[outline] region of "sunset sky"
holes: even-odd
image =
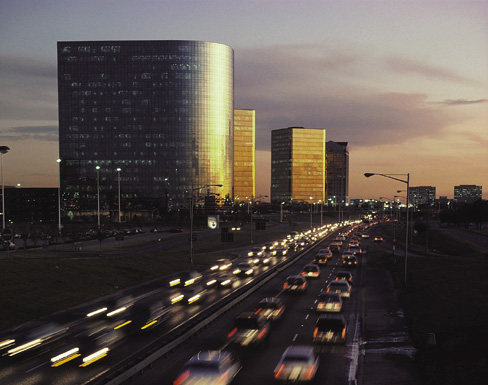
[[[293,126],[327,129],[327,140],[350,142],[350,198],[392,197],[405,185],[382,177],[364,178],[364,172],[401,174],[410,173],[411,186],[429,185],[437,187],[437,194],[452,198],[454,185],[465,184],[483,185],[483,199],[488,198],[488,1],[452,0],[190,0],[2,0],[0,4],[0,144],[12,148],[3,158],[5,184],[27,187],[58,187],[58,133],[56,41],[78,40],[198,40],[222,43],[233,47],[235,55],[235,108],[256,109],[257,195],[269,194],[271,130]]]

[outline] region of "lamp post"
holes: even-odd
[[[59,185],[58,190],[58,233],[61,234],[62,225],[61,222],[61,191],[60,193],[61,185],[61,174],[60,176],[61,168],[61,160],[59,157],[56,161],[58,164]]]
[[[250,232],[250,241],[252,245],[253,243],[253,216],[252,203],[257,199],[265,197],[268,197],[268,195],[261,195],[257,197],[255,197],[251,196],[250,207],[250,223],[251,227]]]
[[[312,204],[313,197],[310,196],[310,229],[314,228],[313,227],[313,208],[312,206],[313,202]]]
[[[5,201],[4,184],[3,163],[3,155],[7,153],[10,149],[8,146],[0,146],[0,167],[1,171],[2,189],[2,229],[5,229]]]
[[[280,207],[280,223],[284,222],[283,221],[283,206],[285,202],[281,202]]]
[[[200,190],[204,188],[213,187],[221,187],[224,185],[220,184],[211,184],[207,185],[195,188],[192,187],[190,201],[190,241],[189,260],[192,265],[193,263],[193,197],[194,191],[196,191]]]
[[[96,166],[97,182],[97,217],[98,229],[100,229],[100,185],[99,174],[100,166]]]
[[[375,175],[381,176],[401,182],[407,184],[406,211],[406,218],[407,224],[406,222],[405,241],[405,254],[404,277],[404,284],[406,287],[407,281],[407,274],[408,252],[408,244],[409,222],[409,215],[408,217],[409,211],[409,173],[405,174],[392,174],[370,173],[365,173],[364,176],[368,178]],[[406,176],[406,180],[395,177],[399,175]]]
[[[121,223],[121,176],[120,172],[122,171],[121,168],[117,168],[116,170],[118,175],[118,214],[119,212],[118,219],[120,225]]]

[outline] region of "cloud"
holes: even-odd
[[[31,139],[47,141],[53,141],[57,142],[59,139],[58,130],[58,126],[48,125],[44,126],[30,126],[14,127],[6,129],[3,129],[2,138],[5,142],[7,140],[14,141]]]
[[[409,58],[397,56],[391,56],[386,59],[386,64],[388,69],[402,75],[419,75],[431,79],[475,85],[479,85],[480,82],[460,75],[443,67],[429,64],[418,60],[413,60]]]
[[[488,99],[479,99],[475,100],[461,99],[458,99],[454,100],[445,100],[441,102],[438,103],[445,106],[454,106],[467,105],[478,104],[487,103]]]

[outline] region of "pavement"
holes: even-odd
[[[414,360],[416,350],[411,344],[406,320],[398,299],[398,295],[390,275],[384,268],[371,267],[367,265],[367,258],[364,258],[362,268],[362,276],[361,337],[359,343],[359,359],[357,381],[357,385],[408,385],[413,384],[417,385],[423,382],[418,375]]]

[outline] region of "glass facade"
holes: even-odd
[[[427,205],[431,206],[435,203],[436,189],[434,186],[415,186],[409,188],[409,204],[410,204],[417,208],[423,205]]]
[[[290,202],[294,201],[312,203],[324,202],[326,187],[326,129],[310,129],[299,127],[292,127],[272,131],[271,202]]]
[[[121,211],[169,208],[185,205],[192,188],[208,185],[223,184],[222,188],[212,187],[216,193],[232,198],[233,170],[233,50],[228,46],[216,43],[192,41],[78,41],[74,42],[58,42],[59,129],[61,186],[66,208],[81,211],[97,208],[97,184],[99,184],[101,211],[118,211],[117,204],[118,177],[120,173]]]
[[[255,110],[235,110],[234,113],[234,201],[239,202],[248,201],[255,196]]]
[[[326,145],[327,151],[327,198],[328,204],[335,205],[343,205],[348,203],[349,197],[349,157],[348,142],[340,142],[328,141]]]

